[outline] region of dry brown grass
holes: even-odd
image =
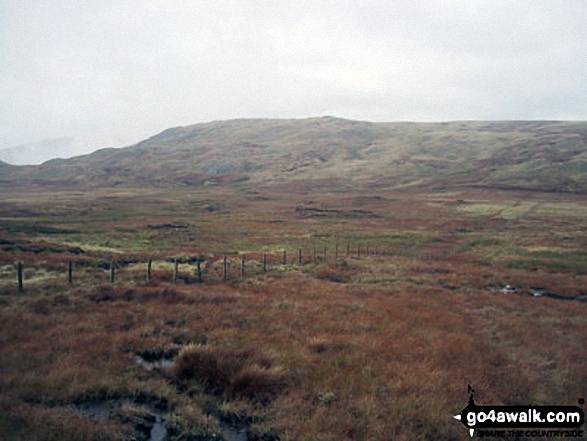
[[[72,403],[140,396],[166,403],[177,436],[190,430],[217,431],[216,416],[244,424],[260,438],[277,433],[282,440],[362,440],[465,439],[465,429],[451,418],[466,405],[468,383],[475,388],[479,404],[572,404],[587,391],[587,361],[581,356],[587,343],[587,303],[531,296],[531,286],[567,297],[578,297],[587,292],[587,274],[578,267],[539,266],[535,271],[506,265],[509,257],[523,258],[539,245],[558,252],[556,259],[572,259],[587,242],[584,220],[568,216],[541,229],[535,228],[541,218],[521,219],[497,234],[499,240],[479,240],[503,225],[503,218],[483,219],[479,213],[458,211],[457,199],[476,200],[479,204],[515,206],[508,196],[492,194],[419,195],[381,192],[381,199],[348,194],[290,194],[284,189],[282,194],[263,193],[273,200],[227,198],[224,206],[234,210],[204,216],[182,231],[144,230],[144,224],[165,223],[167,214],[157,213],[123,224],[135,233],[111,233],[113,244],[146,235],[161,248],[161,261],[175,255],[194,256],[203,252],[188,240],[202,235],[212,261],[233,250],[247,250],[251,270],[241,282],[233,266],[229,283],[219,284],[219,274],[211,271],[204,285],[184,282],[172,286],[169,264],[156,269],[151,284],[146,284],[143,266],[122,268],[115,284],[107,284],[107,269],[79,264],[79,279],[70,287],[63,278],[63,252],[57,256],[29,253],[31,273],[23,296],[15,294],[13,272],[0,285],[0,393],[3,410],[0,425],[10,439],[25,439],[34,432],[39,440],[52,439],[62,432],[64,439],[121,439],[133,430],[119,420],[103,426],[72,411]],[[290,218],[296,206],[311,199],[314,205],[346,210],[359,208],[381,214],[380,218],[331,220]],[[391,255],[357,259],[343,255],[346,241],[389,248]],[[146,370],[135,362],[138,354],[150,359],[179,352],[173,369]],[[340,243],[341,260],[311,263],[312,247]],[[460,245],[460,253],[434,260],[420,259],[421,252],[446,249]],[[62,278],[35,280],[35,272],[54,257],[56,264],[48,269]],[[87,252],[84,260],[107,263],[110,258],[104,250]],[[273,253],[269,272],[263,274],[258,264],[263,252]],[[506,294],[488,289],[514,284],[519,294]],[[292,264],[298,245],[304,247],[304,265]],[[95,221],[92,228],[120,225],[121,219]],[[289,266],[282,267],[277,256],[284,247],[289,250]],[[181,198],[176,195],[169,206],[181,213]],[[21,255],[6,251],[11,263]]]
[[[224,350],[208,345],[188,345],[183,348],[177,357],[174,375],[181,380],[195,380],[201,383],[212,393],[223,393],[232,400],[239,397],[255,400],[266,404],[287,386],[288,376],[281,368],[272,366],[272,361],[254,349]]]

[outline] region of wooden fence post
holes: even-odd
[[[298,264],[302,265],[302,248],[299,248],[298,251]]]
[[[68,281],[71,285],[73,282],[73,274],[72,261],[69,259],[68,258],[67,265],[67,269]]]
[[[242,255],[241,258],[241,278],[244,279],[245,277],[245,255]]]
[[[18,260],[17,265],[17,273],[18,289],[18,293],[22,293],[24,291],[23,284],[23,262]]]
[[[283,265],[286,265],[287,261],[287,251],[285,250],[284,249],[283,254],[282,261]]]
[[[327,255],[326,254],[326,246],[327,245],[323,244],[323,260],[326,260]]]
[[[196,262],[197,267],[197,271],[198,283],[202,283],[203,282],[202,278],[201,263],[199,259]]]
[[[110,264],[110,279],[109,277],[110,283],[114,283],[115,281],[115,267],[116,263],[113,259]]]
[[[147,275],[147,281],[150,282],[151,280],[151,275],[152,263],[152,259],[148,259],[146,271]]]
[[[263,272],[266,272],[267,270],[267,256],[265,252],[263,255]]]
[[[377,256],[378,254],[378,248],[376,247],[374,247],[374,255]]]
[[[176,259],[174,259],[174,263],[173,278],[173,283],[175,284],[177,283],[178,273],[178,260]]]
[[[223,282],[226,282],[227,280],[227,258],[225,254],[223,257]]]

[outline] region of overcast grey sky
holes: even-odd
[[[294,118],[328,115],[373,121],[491,119],[564,119],[587,120],[587,1],[579,0],[361,0],[7,0],[0,0],[0,148],[54,138],[73,138],[87,149],[130,145],[170,127],[220,119],[251,117]]]

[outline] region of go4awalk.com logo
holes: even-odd
[[[544,437],[548,438],[575,437],[583,437],[585,432],[581,428],[585,422],[584,410],[578,406],[550,405],[541,406],[535,405],[520,406],[476,405],[473,396],[474,390],[469,386],[469,404],[458,414],[453,417],[460,421],[469,431],[472,438],[476,433],[478,437]],[[584,399],[579,399],[579,405],[584,406]]]

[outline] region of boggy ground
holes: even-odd
[[[155,414],[163,414],[169,439],[222,439],[228,425],[253,440],[360,440],[467,439],[466,429],[452,418],[468,403],[467,385],[474,387],[478,404],[574,404],[587,393],[587,361],[583,355],[587,342],[586,203],[573,196],[483,192],[379,191],[375,194],[317,191],[289,192],[243,189],[233,193],[218,188],[198,193],[175,190],[116,190],[91,194],[55,193],[50,201],[34,194],[2,195],[2,271],[0,279],[0,431],[2,439],[150,439]],[[246,252],[250,270],[241,281],[233,267],[227,284],[209,267],[203,284],[194,283],[193,266],[182,265],[179,283],[171,284],[171,257],[198,256],[208,261],[234,251]],[[289,249],[288,265],[282,266],[276,256],[266,274],[259,267],[260,252],[278,253]],[[388,250],[387,255],[345,256],[344,244]],[[103,261],[132,259],[110,285]],[[25,261],[25,292],[16,294],[13,261]],[[93,417],[81,409],[105,402],[114,409],[104,418]],[[158,258],[151,282],[146,282],[142,262],[148,257]],[[74,284],[66,283],[63,263],[69,258],[75,262]],[[328,246],[328,260],[313,262],[312,247]],[[304,264],[294,262],[298,246],[304,249]],[[341,244],[339,260],[332,257],[335,243]]]

